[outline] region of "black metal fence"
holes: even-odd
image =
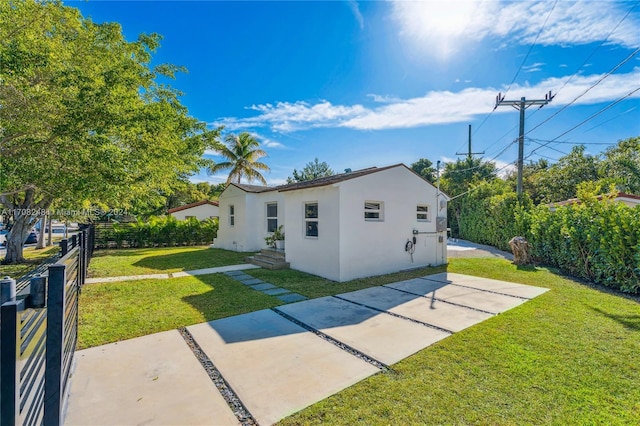
[[[28,276],[28,284],[24,285],[25,280],[2,280],[2,304],[0,310],[0,415],[2,425],[62,425],[69,387],[69,381],[77,341],[78,321],[78,297],[85,280],[87,269],[93,250],[94,231],[92,227],[83,227],[79,233],[61,242],[60,258],[54,263],[47,264],[45,274]]]

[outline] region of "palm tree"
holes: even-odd
[[[250,183],[254,180],[258,180],[265,185],[267,184],[266,180],[258,170],[270,171],[269,166],[257,160],[267,156],[266,152],[259,148],[259,143],[249,132],[243,132],[238,135],[230,134],[225,137],[225,144],[221,144],[216,150],[219,154],[228,160],[209,167],[209,173],[213,174],[218,171],[226,169],[231,169],[227,180],[227,184],[235,180],[238,184],[244,176]]]

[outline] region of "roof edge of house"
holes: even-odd
[[[168,212],[169,214],[177,212],[191,208],[196,207],[207,204],[215,206],[219,206],[219,203],[217,201],[207,200],[203,200],[201,201],[184,205],[169,209]]]

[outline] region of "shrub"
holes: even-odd
[[[146,222],[138,220],[134,223],[123,223],[103,224],[96,226],[96,248],[107,248],[114,245],[118,248],[127,247],[153,247],[160,246],[193,245],[211,243],[217,235],[218,225],[218,219],[206,219],[202,221],[192,218],[180,222],[172,216],[166,217],[152,217]]]

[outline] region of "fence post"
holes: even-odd
[[[6,302],[11,301],[15,301],[16,297],[16,281],[8,276],[5,276],[0,282],[0,305]]]
[[[79,253],[78,276],[78,283],[80,287],[84,285],[85,279],[85,272],[87,245],[87,235],[85,230],[82,230],[79,234],[79,240],[80,248]]]
[[[67,239],[63,239],[60,241],[61,257],[64,257],[68,252],[68,241]]]
[[[77,234],[73,234],[75,235],[72,235],[71,240],[72,244],[71,248],[75,248],[76,247],[78,243]]]
[[[36,308],[44,308],[46,300],[45,301],[46,293],[46,277],[39,275],[30,279],[30,292],[31,306],[29,307]]]
[[[62,411],[63,383],[62,372],[63,368],[65,299],[66,267],[63,263],[49,266],[49,285],[47,301],[47,328],[45,386],[44,407],[44,415],[43,422],[45,426],[62,424]]]
[[[0,323],[3,325],[0,328],[0,382],[1,386],[0,393],[0,416],[3,425],[15,426],[18,412],[19,402],[18,376],[17,363],[19,347],[18,342],[19,331],[18,308],[19,302],[13,301],[7,302],[0,307]]]

